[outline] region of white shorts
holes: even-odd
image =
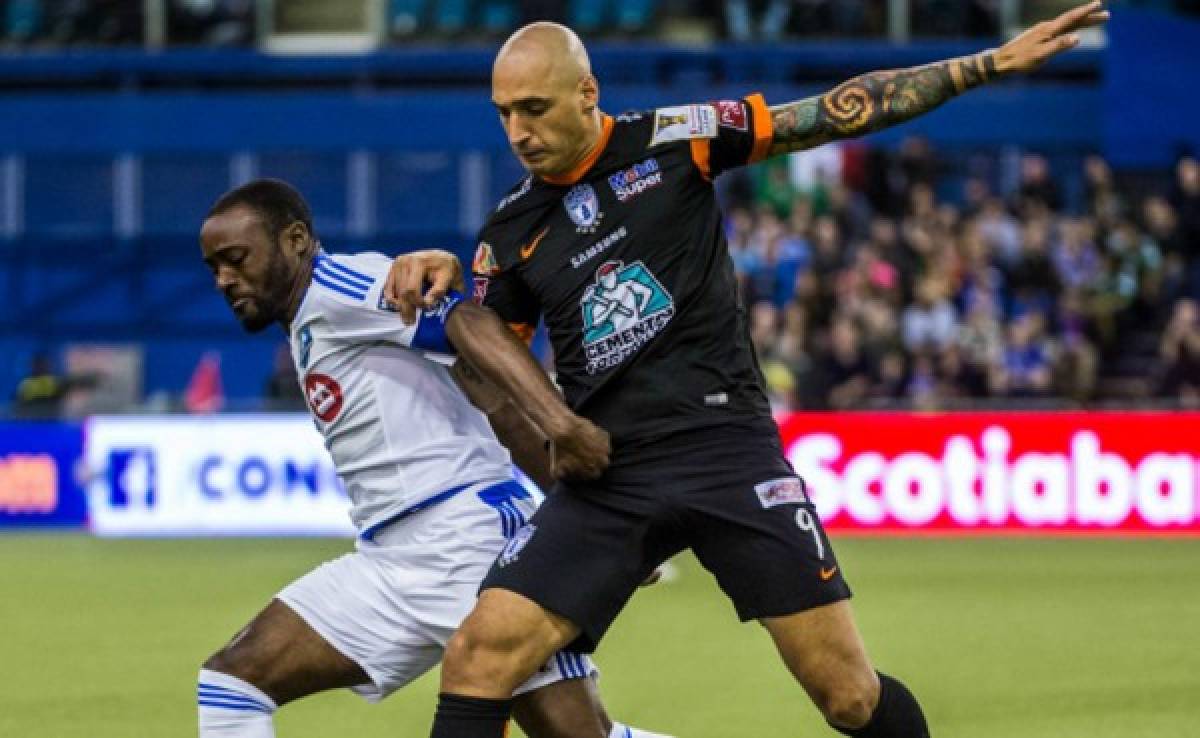
[[[332,646],[358,664],[372,681],[352,690],[375,703],[428,671],[441,660],[447,641],[475,605],[480,582],[507,543],[533,513],[537,504],[515,481],[501,485],[469,487],[452,498],[386,526],[373,535],[373,541],[358,540],[357,550],[326,563],[287,586],[277,596]],[[596,670],[588,656],[561,651],[514,693],[520,694],[566,679],[595,676]]]

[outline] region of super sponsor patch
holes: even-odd
[[[658,145],[664,143],[702,138],[715,138],[718,133],[718,120],[715,106],[707,104],[661,108],[656,110],[654,116],[653,134],[649,146]]]
[[[808,504],[809,500],[802,480],[797,477],[786,477],[760,483],[755,486],[755,491],[763,508],[769,508],[785,504]]]

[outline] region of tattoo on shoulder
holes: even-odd
[[[823,95],[771,108],[774,134],[771,153],[776,154],[810,148],[835,139],[855,137],[898,124],[934,109],[956,95],[994,79],[997,73],[991,52],[905,69],[874,72],[851,79]]]

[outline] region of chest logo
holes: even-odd
[[[623,202],[642,193],[646,190],[661,184],[663,175],[657,158],[651,157],[629,168],[615,173],[608,177],[608,182],[619,202]]]
[[[333,422],[338,416],[344,405],[344,398],[342,390],[338,382],[330,376],[314,372],[307,375],[304,380],[305,398],[314,416],[327,424]]]
[[[475,275],[487,277],[497,275],[501,271],[491,246],[488,242],[480,242],[475,253],[472,266],[472,270]]]
[[[604,215],[599,208],[599,200],[593,187],[589,184],[582,184],[574,187],[564,196],[563,201],[564,206],[573,222],[575,223],[577,232],[582,233],[593,233]]]
[[[626,266],[622,261],[607,261],[597,269],[595,283],[587,287],[581,301],[588,374],[594,374],[613,368],[635,353],[662,331],[676,313],[672,297],[640,260]]]

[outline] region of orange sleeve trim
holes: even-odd
[[[542,176],[543,180],[554,185],[572,185],[582,178],[594,165],[606,148],[612,134],[615,123],[612,117],[606,114],[602,118],[602,127],[600,137],[588,155],[571,170],[565,174],[553,176]]]
[[[754,140],[752,151],[747,163],[751,164],[763,160],[767,155],[774,136],[772,118],[770,111],[762,95],[757,92],[745,98],[752,112]]]
[[[536,326],[523,323],[517,323],[511,322],[507,325],[513,333],[528,346],[532,344],[536,330]]]
[[[693,161],[706,181],[712,179],[710,159],[711,150],[710,139],[694,139],[690,140],[691,156]]]

